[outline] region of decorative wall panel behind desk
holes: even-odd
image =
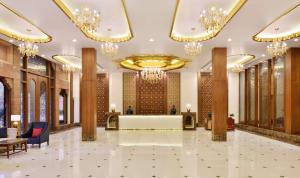
[[[105,126],[105,121],[106,123],[105,117],[105,113],[109,111],[109,80],[107,74],[97,74],[97,84],[96,88],[97,96],[97,126],[101,126],[101,127]]]

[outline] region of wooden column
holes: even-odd
[[[212,140],[215,141],[226,141],[227,135],[227,128],[228,106],[228,93],[227,70],[227,48],[214,48],[212,51],[212,86],[213,84],[212,91]]]
[[[286,133],[293,134],[299,134],[300,132],[300,78],[300,48],[290,48],[287,53],[286,57],[285,58],[285,79],[284,84],[285,82],[284,95],[284,104],[285,112],[284,116],[285,122],[285,129]]]
[[[82,68],[81,99],[81,107],[82,115],[81,113],[82,129],[82,140],[85,141],[95,141],[97,137],[96,128],[96,119],[97,117],[96,102],[96,50],[93,48],[83,48],[82,51]]]

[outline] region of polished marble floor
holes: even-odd
[[[0,157],[0,178],[20,177],[41,178],[88,178],[92,177],[97,178],[300,178],[300,147],[284,143],[274,140],[240,131],[228,132],[228,142],[212,142],[210,132],[199,129],[196,131],[111,131],[107,132],[100,128],[98,130],[98,140],[95,142],[81,142],[81,128],[77,128],[52,135],[50,137],[50,146],[43,145],[41,149],[37,147],[30,147],[27,153],[22,153],[12,156],[9,160],[4,157]]]

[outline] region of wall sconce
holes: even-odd
[[[116,106],[115,104],[111,104],[111,108],[112,112],[115,112]]]
[[[190,104],[186,104],[187,113],[188,112],[192,111],[191,110],[192,105]]]
[[[21,119],[20,115],[11,115],[11,120],[13,128],[17,128],[17,136],[19,136],[20,130],[20,123]]]

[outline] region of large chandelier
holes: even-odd
[[[286,43],[281,41],[276,41],[278,40],[274,41],[269,45],[267,46],[267,50],[268,54],[272,56],[273,57],[277,57],[282,56],[286,54],[288,48]],[[275,28],[276,33],[276,37],[279,29],[280,28]]]
[[[184,49],[186,54],[190,56],[196,56],[200,54],[202,50],[202,44],[198,42],[190,42],[186,44],[185,43]]]
[[[235,64],[231,69],[232,72],[238,73],[244,70],[244,66],[241,64]]]
[[[38,54],[38,46],[33,43],[27,42],[19,44],[19,47],[18,48],[20,53],[24,56],[26,55],[28,57],[33,57]]]
[[[150,68],[145,68],[141,71],[141,75],[142,79],[152,84],[156,84],[157,83],[164,78],[165,72],[163,72],[160,68],[148,67]]]
[[[81,71],[81,67],[76,65],[67,64],[63,64],[62,66],[62,70],[65,72],[76,72]]]
[[[286,43],[284,42],[278,41],[274,41],[276,42],[272,42],[269,46],[268,44],[267,49],[268,54],[272,56],[273,57],[277,57],[282,56],[286,54],[288,48]]]
[[[216,7],[211,7],[208,11],[204,10],[202,12],[200,15],[200,22],[203,27],[207,33],[212,34],[216,34],[222,27],[225,22],[227,16],[227,12],[221,8],[217,9]]]
[[[75,22],[76,25],[84,31],[92,33],[96,32],[99,26],[100,22],[100,14],[98,11],[89,9],[90,8],[82,8],[81,10],[77,9],[75,10],[73,14],[75,18],[74,22]]]
[[[102,44],[101,45],[101,50],[102,54],[112,57],[116,55],[117,55],[119,47],[118,46],[118,45],[111,42],[107,42]]]

